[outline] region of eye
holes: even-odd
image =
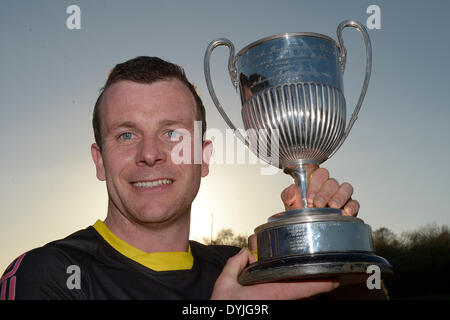
[[[181,133],[178,132],[174,130],[170,130],[166,133],[169,138],[173,141],[177,141],[182,137]]]
[[[133,134],[130,132],[124,132],[126,133],[122,133],[119,137],[120,139],[125,140],[131,140],[133,138]]]

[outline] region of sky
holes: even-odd
[[[362,205],[358,216],[374,229],[386,227],[399,234],[429,224],[450,225],[450,211],[446,201],[450,192],[450,167],[445,163],[450,155],[448,122],[450,111],[448,99],[450,70],[448,24],[450,1],[350,1],[256,0],[124,1],[0,0],[0,133],[0,180],[0,269],[4,270],[13,259],[22,253],[91,225],[106,216],[107,196],[105,184],[97,180],[90,152],[93,135],[91,124],[93,106],[109,70],[116,64],[141,55],[158,56],[184,67],[189,79],[197,86],[206,108],[208,127],[226,134],[227,126],[217,111],[207,90],[203,70],[203,58],[206,47],[214,38],[225,37],[233,42],[237,52],[248,44],[263,37],[289,32],[317,32],[336,39],[336,29],[341,20],[352,19],[365,23],[371,14],[366,11],[371,4],[380,7],[381,28],[369,30],[373,51],[372,77],[359,117],[347,139],[337,153],[322,165],[340,182],[351,182],[355,191],[353,197]],[[261,175],[262,164],[221,163],[217,150],[209,173],[203,180],[192,210],[191,239],[208,238],[224,228],[230,228],[237,234],[249,235],[271,215],[284,210],[280,197],[281,191],[293,181],[281,171],[274,175]],[[346,29],[343,35],[348,54],[344,80],[344,89],[348,115],[352,112],[362,87],[365,53],[362,36],[355,29]],[[228,50],[222,46],[214,51],[211,62],[212,78],[220,101],[238,128],[243,127],[240,115],[240,100],[229,79],[227,68]],[[66,22],[71,15],[65,11],[71,4],[80,7],[80,29],[68,29]]]

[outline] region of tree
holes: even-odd
[[[214,245],[227,245],[239,247],[243,248],[248,246],[247,239],[247,237],[243,235],[235,235],[233,231],[230,229],[221,229],[218,233],[216,238],[215,239],[211,241],[210,239],[204,238],[203,239],[203,243],[208,243]]]
[[[373,237],[374,245],[375,247],[380,246],[390,245],[394,245],[398,244],[397,236],[389,229],[385,227],[381,227],[373,232]]]
[[[399,238],[393,232],[386,228],[380,228],[373,233],[374,247],[376,254],[388,260],[393,267],[394,271],[394,275],[385,279],[385,283],[388,289],[390,297],[394,299],[403,298],[420,298],[425,299],[433,295],[434,298],[444,298],[448,299],[450,296],[450,264],[450,231],[448,226],[439,227],[435,224],[425,226],[413,231],[403,232]]]

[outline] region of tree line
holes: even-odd
[[[373,236],[375,253],[387,259],[394,268],[394,275],[385,279],[385,283],[392,299],[410,299],[414,298],[421,299],[450,299],[450,231],[448,226],[438,226],[436,224],[425,226],[413,231],[403,232],[401,235],[397,235],[389,229],[384,227],[378,229],[373,232]]]

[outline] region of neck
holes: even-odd
[[[158,252],[188,251],[190,220],[190,210],[181,216],[175,221],[167,222],[160,224],[140,222],[130,219],[122,214],[108,209],[108,213],[104,223],[116,236],[133,246],[147,253]]]

